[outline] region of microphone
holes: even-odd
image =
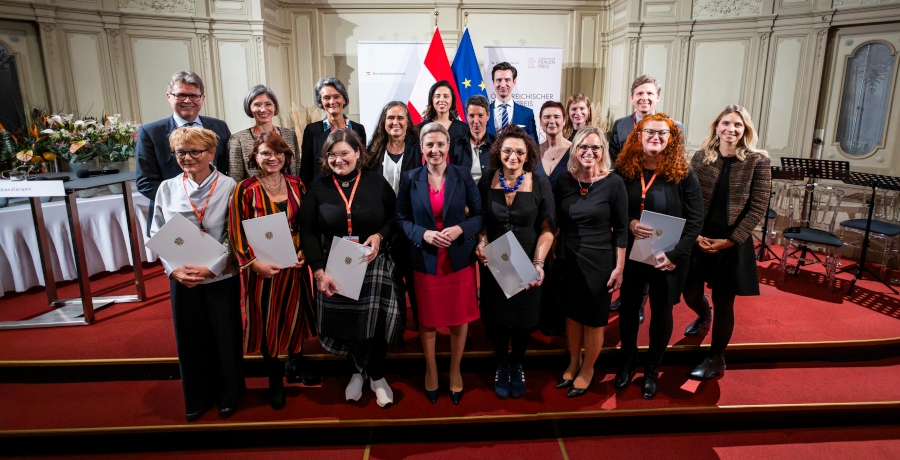
[[[118,169],[113,169],[93,171],[82,169],[77,171],[76,172],[76,177],[81,178],[86,178],[94,176],[103,175],[108,175],[120,173]]]

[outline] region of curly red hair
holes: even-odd
[[[662,121],[667,124],[671,133],[666,147],[662,154],[656,170],[658,174],[668,182],[680,182],[689,174],[689,165],[684,154],[684,137],[677,123],[664,113],[657,113],[642,118],[627,139],[622,150],[616,160],[616,172],[627,180],[636,180],[644,169],[644,158],[642,140],[644,126],[648,123],[654,121]]]

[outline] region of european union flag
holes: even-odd
[[[470,36],[467,27],[458,46],[451,68],[457,84],[462,106],[465,107],[465,101],[472,96],[479,94],[488,97],[485,85]],[[466,117],[465,113],[461,113],[461,118],[465,121]]]

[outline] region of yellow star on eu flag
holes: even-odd
[[[466,79],[461,83],[465,86],[463,87],[469,88],[471,85],[471,81],[472,80]]]
[[[486,88],[486,87],[483,81],[479,84],[479,86],[481,90],[485,90]]]

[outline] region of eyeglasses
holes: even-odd
[[[603,145],[593,145],[582,144],[578,145],[578,147],[579,152],[584,153],[585,153],[589,150],[596,154],[601,152],[603,149]]]
[[[286,153],[280,152],[273,152],[267,151],[265,152],[258,152],[257,155],[262,158],[268,158],[273,157],[279,159],[280,159],[284,158],[285,154]]]
[[[177,93],[168,93],[177,100],[182,101],[185,99],[189,99],[194,102],[198,101],[204,96],[201,94],[197,94]]]
[[[508,148],[502,148],[501,152],[506,155],[511,155],[514,153],[518,156],[522,156],[526,155],[527,152],[525,150]]]
[[[643,133],[649,137],[647,138],[652,138],[656,135],[659,135],[660,139],[666,138],[672,133],[668,130],[661,130],[647,129],[643,129]]]
[[[183,159],[187,155],[194,159],[198,159],[203,153],[208,150],[176,150],[172,152],[173,156],[179,159]]]
[[[342,159],[346,159],[351,155],[355,152],[354,151],[346,150],[347,151],[337,152],[330,152],[326,153],[326,158],[329,160],[335,159],[335,158],[339,157]]]
[[[251,107],[255,109],[260,109],[264,107],[268,109],[272,109],[275,105],[271,102],[258,102],[252,104]]]

